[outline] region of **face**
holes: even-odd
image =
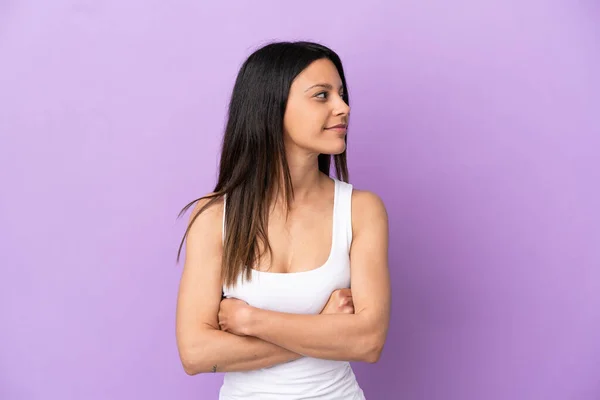
[[[312,63],[296,77],[291,86],[284,118],[284,132],[286,147],[303,150],[309,153],[320,154],[339,154],[345,151],[345,138],[349,115],[349,107],[342,98],[343,90],[341,79],[334,64],[328,59],[320,59]]]

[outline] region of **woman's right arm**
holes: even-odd
[[[187,236],[185,260],[178,293],[176,317],[176,333],[178,350],[185,372],[190,375],[208,372],[226,372],[255,370],[297,359],[301,356],[281,347],[254,337],[243,337],[221,331],[218,324],[218,313],[222,295],[221,272],[222,246],[222,217],[223,201],[215,203],[198,216]],[[193,217],[208,201],[204,199],[197,203],[192,213]]]

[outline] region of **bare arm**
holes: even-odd
[[[276,345],[254,337],[242,337],[220,330],[217,318],[222,295],[221,270],[222,247],[221,240],[221,224],[223,202],[215,204],[201,214],[196,220],[187,237],[185,261],[178,294],[176,318],[176,333],[178,349],[184,370],[190,375],[207,372],[222,372],[255,370],[297,359],[300,355]],[[192,217],[207,201],[202,199],[193,210]]]
[[[350,254],[351,260],[351,276],[352,292],[355,314],[347,315],[301,315],[262,310],[240,304],[238,333],[257,337],[303,355],[325,359],[376,362],[383,348],[388,329],[391,298],[387,256],[388,246],[388,222],[386,210],[381,200],[372,193],[354,191],[353,200],[353,214],[354,238]]]

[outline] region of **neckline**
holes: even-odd
[[[328,266],[333,258],[336,246],[337,228],[336,230],[337,222],[337,213],[339,193],[339,182],[335,177],[330,177],[334,182],[334,195],[332,223],[331,245],[328,257],[323,264],[315,268],[306,271],[288,272],[278,272],[262,271],[251,268],[252,274],[257,274],[267,276],[287,276],[285,275],[295,276],[308,274],[323,270],[327,266]]]

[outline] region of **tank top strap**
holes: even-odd
[[[225,241],[225,237],[226,219],[226,196],[224,193],[223,198],[223,211],[222,230],[222,243],[224,246]]]
[[[352,241],[352,199],[353,185],[336,179],[337,191],[338,195],[336,213],[336,228],[339,233],[340,242],[339,243],[344,245],[349,252]]]

